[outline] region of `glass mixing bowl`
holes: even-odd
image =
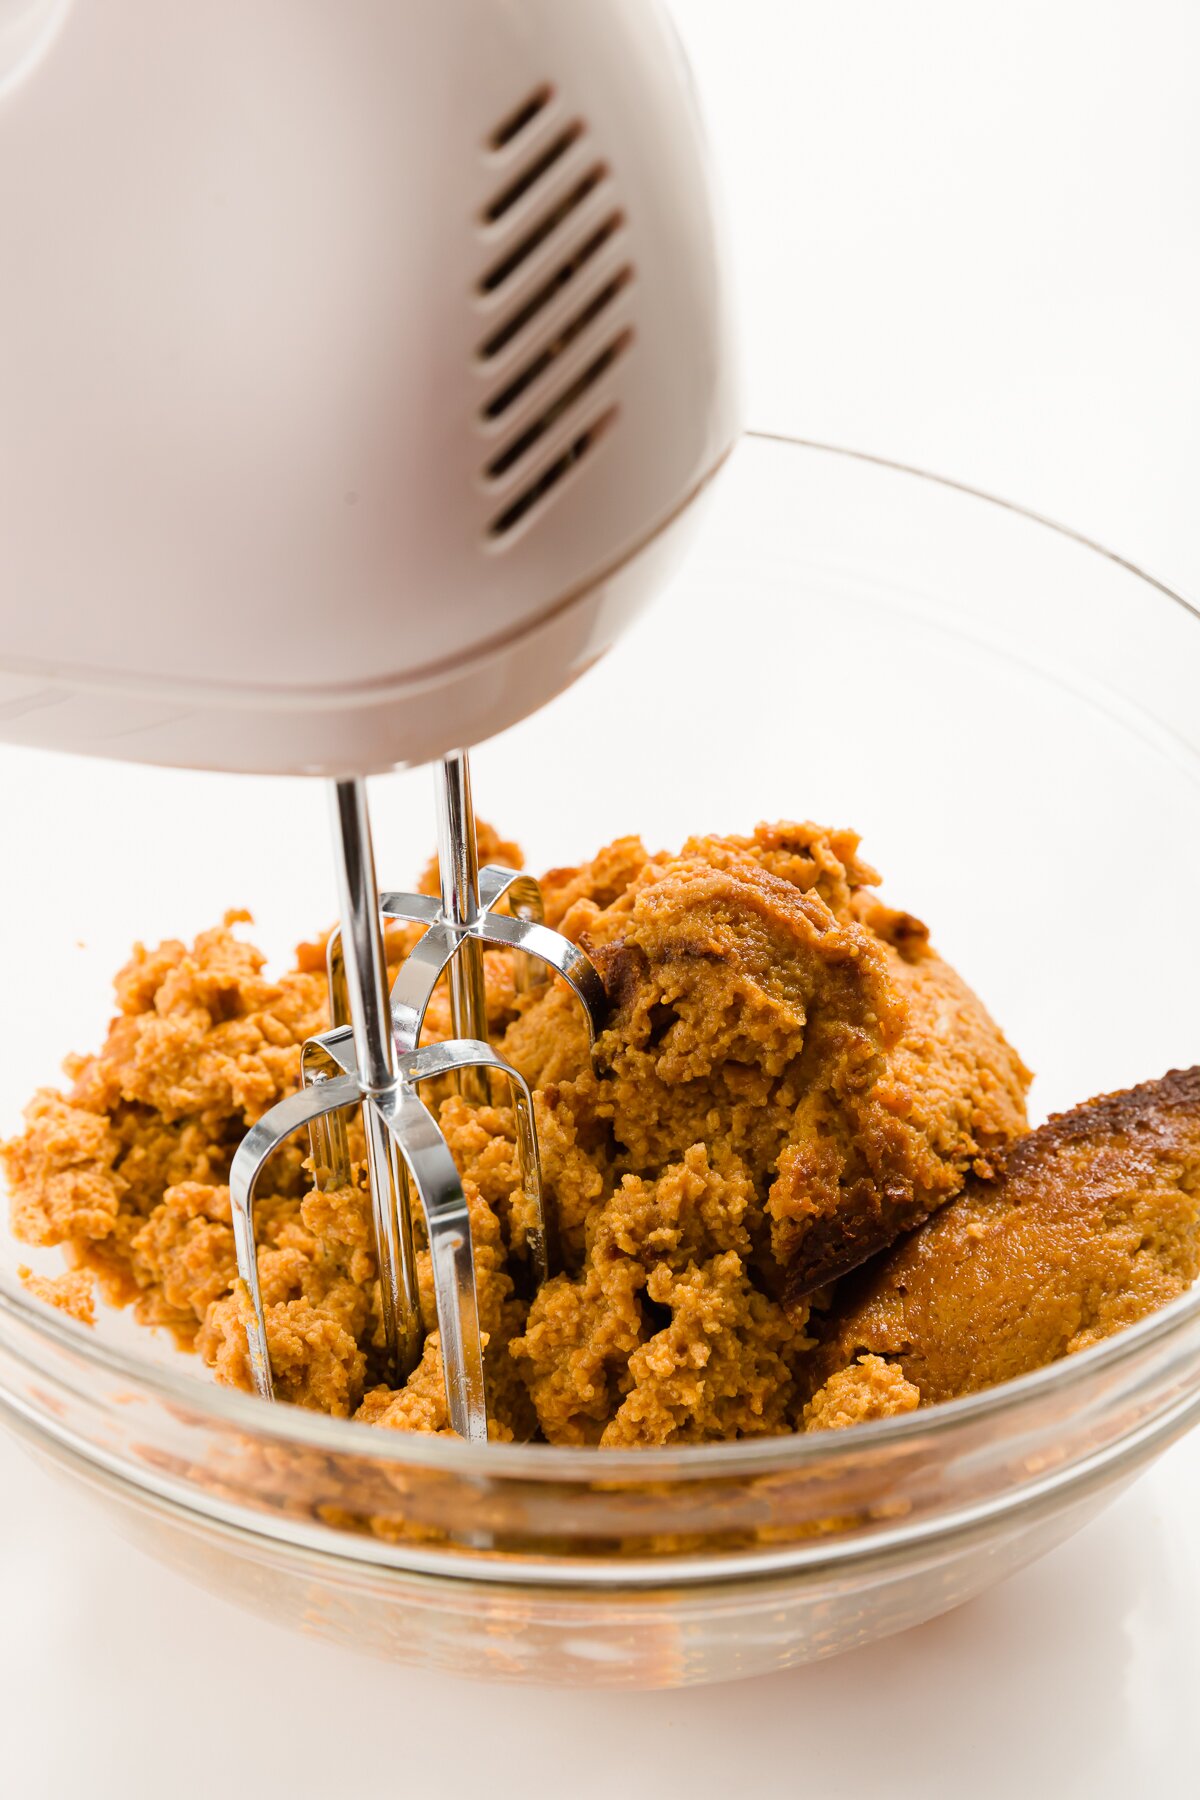
[[[691,561],[649,617],[576,689],[475,756],[482,811],[524,842],[533,868],[579,859],[611,836],[635,830],[655,844],[789,814],[856,826],[891,898],[921,915],[1036,1070],[1032,1116],[1191,1062],[1200,982],[1190,925],[1200,871],[1197,614],[1163,585],[1070,533],[954,485],[820,447],[749,437],[716,488]],[[57,1265],[6,1239],[0,1246],[0,1413],[40,1460],[81,1480],[136,1542],[218,1592],[307,1631],[403,1661],[512,1680],[653,1686],[720,1680],[839,1652],[929,1618],[976,1594],[1068,1536],[1200,1414],[1200,1291],[1083,1354],[991,1392],[849,1432],[625,1453],[422,1439],[277,1407],[213,1387],[197,1364],[113,1313],[90,1332],[29,1298],[15,1280],[15,1264]],[[0,1042],[0,1132],[14,1129],[31,1088],[54,1079],[62,1052],[97,1043],[108,1011],[108,982],[133,937],[188,936],[236,903],[254,908],[257,937],[275,958],[333,914],[321,795],[308,785],[124,768],[7,752],[0,825],[36,874],[5,889],[7,1030]],[[425,780],[412,773],[375,782],[381,879],[401,886],[425,859],[433,828]]]

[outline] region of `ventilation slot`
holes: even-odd
[[[564,325],[553,340],[500,392],[481,409],[484,419],[495,419],[508,409],[616,299],[632,278],[632,268],[626,264],[586,305],[583,309]]]
[[[617,407],[612,407],[574,439],[564,452],[546,467],[529,486],[510,503],[491,523],[488,530],[491,538],[500,538],[511,532],[545,495],[557,486],[586,455],[605,433],[617,415]]]
[[[549,85],[543,84],[531,94],[523,104],[495,129],[488,140],[488,148],[495,152],[503,149],[519,135],[545,108],[552,97],[553,91]]]
[[[608,171],[604,163],[597,163],[588,172],[525,237],[484,275],[479,284],[481,293],[491,293],[511,276],[558,228],[588,197],[599,185]]]
[[[546,83],[534,91],[490,136],[490,150],[506,152],[502,164],[487,164],[492,172],[477,215],[483,256],[491,259],[476,283],[476,303],[487,301],[487,336],[476,353],[475,376],[488,383],[477,400],[483,483],[491,484],[492,506],[501,507],[485,528],[491,541],[502,540],[555,493],[618,416],[619,398],[607,376],[634,340],[627,307],[619,298],[636,276],[624,239],[625,213],[611,199],[610,171],[586,125]]]
[[[624,215],[618,211],[613,213],[527,301],[486,340],[479,350],[480,360],[489,360],[499,354],[530,321],[554,299],[557,295],[615,234],[624,223]]]
[[[489,478],[496,479],[508,472],[558,420],[562,418],[613,365],[628,346],[632,338],[632,331],[623,332],[532,422],[487,465],[485,472]]]
[[[579,121],[574,121],[507,187],[485,208],[483,218],[489,224],[497,222],[535,186],[582,136],[583,128]]]

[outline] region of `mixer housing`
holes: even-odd
[[[356,774],[424,760],[492,735],[538,707],[590,665],[664,577],[700,494],[736,430],[727,300],[691,80],[667,18],[651,0],[340,0],[336,7],[297,7],[288,0],[211,0],[184,13],[153,0],[106,0],[101,8],[28,0],[23,17],[46,16],[41,40],[25,29],[19,67],[0,68],[0,239],[8,248],[0,291],[0,738],[128,760],[251,771]]]

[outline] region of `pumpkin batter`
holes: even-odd
[[[668,1444],[852,1424],[938,1397],[887,1346],[857,1362],[834,1331],[847,1273],[969,1192],[984,1192],[1025,1127],[1026,1069],[971,991],[931,948],[923,924],[880,903],[853,833],[784,822],[744,836],[690,839],[677,854],[649,855],[637,838],[617,840],[584,866],[543,877],[547,922],[588,949],[607,984],[610,1019],[592,1055],[574,999],[560,985],[521,995],[508,952],[485,954],[490,1035],[533,1085],[548,1210],[556,1224],[562,1269],[531,1299],[511,1112],[445,1095],[438,1108],[470,1205],[493,1436],[603,1445]],[[4,1147],[17,1235],[66,1250],[74,1309],[93,1279],[104,1297],[197,1349],[223,1382],[250,1387],[226,1181],[231,1154],[250,1123],[299,1083],[300,1044],[328,1024],[323,941],[301,945],[293,970],[272,981],[232,915],[193,943],[138,948],[115,982],[119,1010],[100,1053],[68,1062],[69,1088],[35,1096],[23,1135]],[[313,1190],[299,1139],[268,1165],[256,1210],[260,1274],[276,1388],[281,1399],[397,1429],[448,1429],[427,1254],[419,1255],[426,1342],[420,1365],[400,1389],[383,1385],[376,1274],[365,1193]],[[519,852],[482,828],[481,858],[519,866]],[[389,928],[393,963],[415,943],[420,926]],[[448,1004],[436,996],[426,1037],[448,1034]]]

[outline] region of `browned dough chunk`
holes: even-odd
[[[1199,1067],[1097,1099],[1052,1119],[1011,1148],[993,1180],[972,1182],[938,1217],[842,1288],[825,1325],[815,1380],[845,1367],[866,1352],[889,1360],[929,1403],[972,1392],[1023,1374],[1111,1335],[1181,1294],[1200,1274],[1200,1071]]]

